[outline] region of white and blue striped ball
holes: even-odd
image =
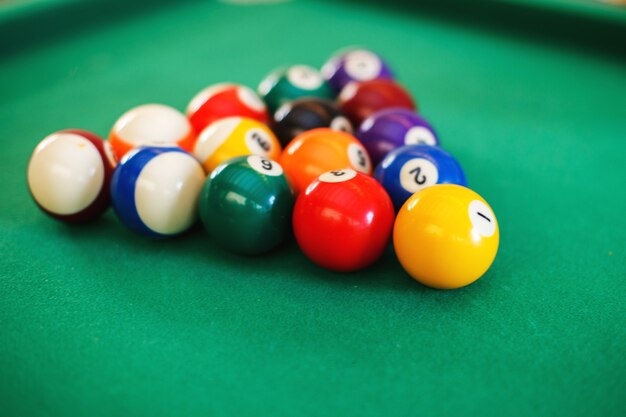
[[[128,153],[120,162],[114,171],[111,183],[111,196],[113,207],[120,221],[126,226],[137,233],[154,237],[165,237],[179,234],[190,228],[196,220],[199,195],[205,180],[205,175],[202,167],[198,161],[188,153],[176,147],[140,147]]]

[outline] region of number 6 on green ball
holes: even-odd
[[[202,222],[208,233],[217,244],[230,251],[245,255],[253,255],[266,252],[278,246],[291,232],[291,218],[294,202],[294,195],[287,181],[282,168],[277,162],[257,155],[252,155],[230,159],[217,167],[206,181],[201,192],[199,209]]]

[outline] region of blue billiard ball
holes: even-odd
[[[396,149],[390,152],[377,167],[374,176],[383,186],[389,194],[397,212],[407,199],[416,192],[433,185],[448,183],[466,186],[466,179],[461,167],[454,157],[437,146],[423,145],[408,145]]]
[[[121,222],[130,229],[140,234],[155,237],[166,237],[184,232],[194,223],[197,217],[199,196],[205,179],[204,170],[198,161],[188,153],[177,147],[138,147],[125,155],[115,169],[111,181],[111,197],[114,210]]]

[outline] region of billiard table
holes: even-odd
[[[136,1],[56,1],[5,2],[0,11],[0,119],[2,196],[0,200],[0,413],[4,416],[249,416],[624,416],[626,408],[626,9],[598,2],[552,0],[448,1]],[[26,170],[32,149],[47,134],[69,127],[88,129],[104,137],[120,114],[141,103],[164,103],[182,110],[197,91],[215,82],[232,81],[253,87],[276,66],[301,63],[320,67],[334,51],[350,45],[362,45],[381,53],[419,104],[419,111],[436,127],[443,146],[462,164],[470,186],[490,203],[498,217],[501,236],[499,252],[490,270],[479,281],[459,290],[432,290],[414,281],[401,268],[390,245],[377,264],[348,275],[326,271],[309,262],[292,239],[267,255],[246,258],[224,251],[198,226],[178,238],[155,240],[125,230],[111,210],[94,223],[71,227],[48,218],[34,205],[26,185]]]

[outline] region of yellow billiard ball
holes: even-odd
[[[496,217],[488,204],[480,195],[461,185],[443,184],[429,187],[412,195],[401,208],[396,218],[393,233],[394,248],[399,261],[408,274],[419,282],[430,287],[441,289],[450,289],[459,288],[470,284],[481,277],[491,265],[497,253],[499,242],[499,229]]]
[[[214,121],[210,124],[200,133],[193,149],[193,154],[201,163],[208,174],[224,161],[235,157],[249,155],[258,155],[271,160],[277,160],[282,151],[279,141],[267,125],[254,119],[243,117],[228,117]]]

